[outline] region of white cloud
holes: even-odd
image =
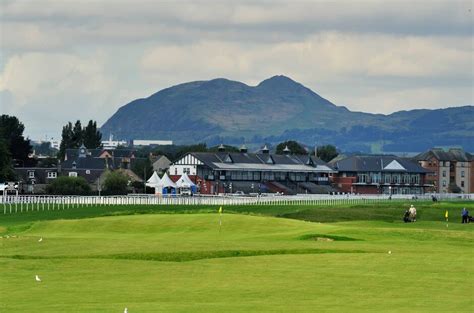
[[[82,57],[60,53],[55,54],[45,53],[26,53],[9,59],[0,75],[0,92],[4,97],[8,97],[8,106],[2,109],[7,113],[16,115],[30,122],[32,127],[37,127],[39,123],[50,132],[58,133],[63,125],[69,120],[86,119],[103,120],[106,116],[104,110],[109,105],[107,101],[109,93],[113,92],[116,83],[105,71],[106,58],[104,54],[97,53],[88,57]]]
[[[28,131],[41,134],[46,126],[57,133],[65,122],[76,119],[95,119],[102,124],[120,105],[178,83],[224,77],[254,85],[264,79],[277,74],[288,75],[337,104],[364,111],[387,112],[414,107],[440,107],[473,103],[472,86],[474,70],[471,1],[350,1],[178,1],[168,2],[145,0],[133,1],[97,0],[85,1],[67,0],[17,1],[0,1],[0,111],[23,117]]]
[[[404,37],[376,34],[365,35],[329,32],[315,35],[303,41],[241,45],[233,42],[217,41],[203,41],[186,45],[176,45],[158,46],[145,52],[141,64],[144,71],[151,75],[157,75],[177,73],[179,76],[200,75],[207,77],[215,77],[233,75],[240,77],[255,74],[260,77],[274,73],[286,73],[309,79],[315,76],[333,79],[343,76],[390,77],[430,77],[435,76],[472,78],[473,73],[465,70],[472,64],[473,59],[472,50],[456,49],[456,40],[437,37]],[[465,38],[457,38],[461,45]]]

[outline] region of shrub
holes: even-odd
[[[111,195],[124,195],[128,193],[129,178],[125,175],[117,171],[113,171],[115,172],[109,172],[106,176],[104,183],[104,194]]]
[[[61,176],[56,179],[50,184],[46,188],[46,192],[50,194],[57,195],[89,195],[91,192],[91,188],[85,178],[81,177],[75,177]]]

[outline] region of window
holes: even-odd
[[[463,171],[461,171],[461,177],[465,177],[465,172]]]
[[[444,179],[442,182],[443,187],[446,187],[446,182]]]
[[[175,167],[175,175],[179,175],[177,174],[178,170],[177,167]]]
[[[90,174],[90,170],[86,170],[86,174]]]
[[[368,180],[368,175],[366,174],[358,174],[358,177],[357,182],[362,183],[366,183]]]
[[[443,170],[442,175],[444,177],[446,177],[446,172],[447,171]]]
[[[29,171],[28,174],[28,178],[34,178],[35,176],[35,172],[33,171]]]
[[[69,177],[77,177],[77,172],[69,172]]]
[[[464,181],[461,181],[461,187],[465,188],[463,187],[465,187]]]
[[[47,174],[47,178],[52,179],[57,178],[57,172],[48,172]]]

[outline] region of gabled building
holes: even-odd
[[[55,180],[58,176],[58,170],[57,165],[53,167],[15,167],[15,172],[20,185],[19,189],[20,193],[31,193],[29,194],[38,193],[43,193],[47,184],[48,184]]]
[[[150,156],[151,161],[152,163],[153,171],[155,171],[160,174],[162,174],[168,170],[172,162],[165,156],[163,155],[160,155],[156,156]]]
[[[426,183],[426,176],[429,171],[423,168],[418,164],[410,160],[390,155],[354,155],[356,156],[338,157],[328,163],[338,172],[332,178],[335,187],[344,192],[349,193],[372,194],[422,194],[428,191],[433,186]]]
[[[288,148],[285,155],[270,154],[266,147],[262,149],[260,153],[248,153],[244,145],[239,152],[225,152],[222,146],[217,153],[196,152],[187,154],[172,164],[169,171],[170,175],[182,175],[186,173],[198,179],[205,187],[201,189],[201,193],[223,193],[241,191],[246,193],[269,192],[281,192],[286,194],[303,193],[326,193],[330,191],[329,180],[329,174],[335,171],[323,161],[313,156],[303,155],[291,155]]]
[[[440,148],[433,148],[414,157],[414,159],[423,167],[432,173],[427,177],[427,181],[434,185],[434,191],[442,193],[452,192],[473,193],[474,191],[474,156],[471,154],[460,149],[454,149],[444,150]]]

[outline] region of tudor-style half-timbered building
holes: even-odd
[[[329,185],[329,174],[335,170],[317,157],[305,155],[291,155],[288,148],[283,155],[270,154],[267,148],[262,149],[260,153],[248,153],[246,148],[242,147],[239,152],[228,152],[221,150],[217,152],[201,152],[189,153],[172,164],[169,171],[170,175],[181,175],[186,173],[197,180],[198,185],[202,183],[201,193],[224,193],[242,191],[246,193],[279,192],[286,194],[305,193],[327,193],[332,191]]]

